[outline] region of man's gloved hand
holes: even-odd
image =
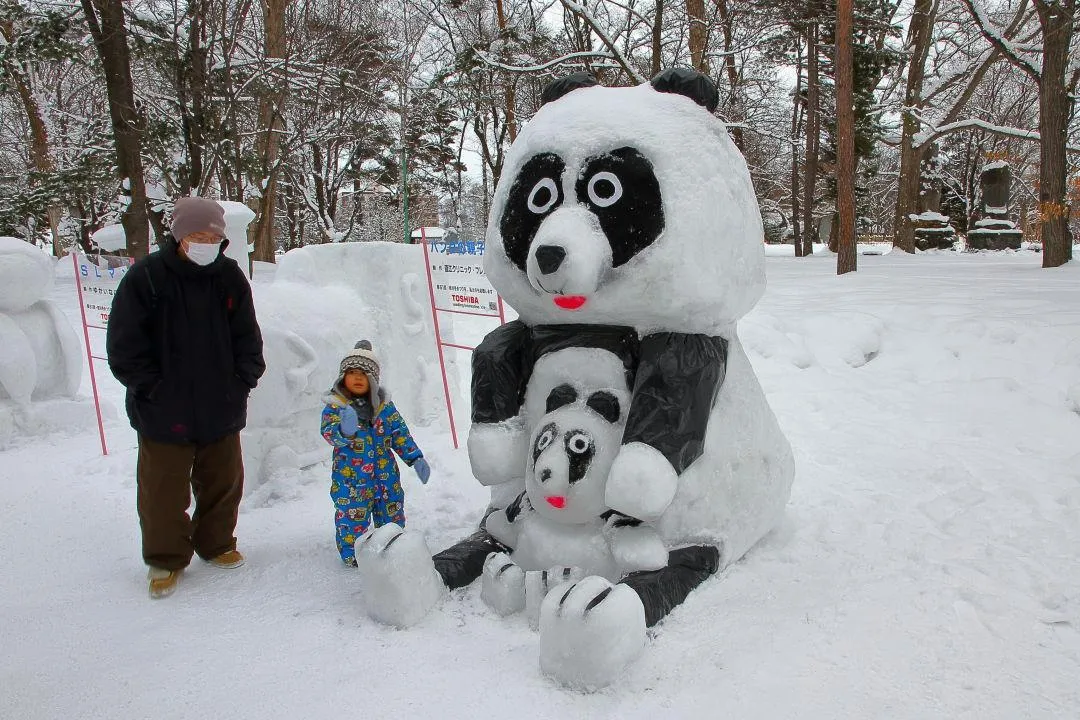
[[[422,484],[426,484],[430,477],[430,467],[427,461],[422,457],[421,457],[415,461],[412,467],[419,478]]]
[[[354,407],[347,405],[340,411],[340,428],[343,435],[351,437],[355,435],[358,429],[358,417]]]

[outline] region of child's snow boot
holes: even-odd
[[[170,595],[175,591],[181,570],[170,570],[154,567],[150,567],[148,572],[149,590],[150,597],[153,599],[158,599],[166,597]]]

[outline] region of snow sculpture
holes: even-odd
[[[381,595],[364,595],[371,616],[403,626],[423,615],[417,606],[396,614],[392,604],[419,580],[439,576],[446,587],[460,587],[485,574],[485,598],[501,613],[539,605],[541,669],[567,686],[598,687],[616,679],[643,649],[646,628],[657,623],[710,575],[738,559],[780,521],[795,473],[792,455],[737,337],[736,322],[756,304],[764,289],[763,232],[759,210],[744,160],[714,115],[718,92],[708,79],[693,71],[671,70],[636,88],[603,88],[588,75],[573,75],[548,86],[543,106],[512,146],[492,207],[484,266],[495,287],[520,316],[489,334],[473,357],[473,421],[468,444],[473,473],[491,489],[492,505],[479,531],[429,560],[422,542],[397,542],[401,529],[384,525],[356,545],[366,586],[377,576]],[[584,487],[553,494],[543,489],[545,478],[569,487],[574,449],[586,447],[574,435],[584,428],[595,441]],[[529,574],[546,564],[575,565],[586,577],[552,587]],[[551,587],[540,603],[528,593]],[[554,456],[561,442],[568,458]],[[546,578],[565,572],[554,566]]]
[[[393,390],[395,402],[412,423],[422,426],[438,418],[442,389],[432,336],[432,320],[426,296],[422,247],[396,243],[373,242],[314,245],[292,250],[280,258],[272,283],[256,279],[252,288],[263,334],[266,373],[251,395],[244,438],[245,464],[249,471],[244,502],[262,506],[300,493],[296,480],[302,468],[326,460],[328,447],[311,423],[319,417],[328,384],[336,377],[343,349],[351,348],[357,337],[377,337],[385,368],[385,384]]]
[[[0,350],[0,442],[18,425],[25,424],[30,418],[31,402],[53,398],[72,398],[78,393],[82,372],[81,351],[78,336],[60,309],[48,299],[54,280],[54,262],[36,247],[16,238],[0,237],[0,336],[2,343]]]

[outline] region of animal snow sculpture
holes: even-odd
[[[542,603],[540,623],[541,668],[567,685],[595,687],[615,680],[643,648],[646,628],[657,623],[710,575],[738,559],[779,521],[789,496],[794,470],[792,455],[737,337],[736,322],[754,306],[764,290],[763,230],[745,161],[713,114],[718,94],[708,79],[692,71],[672,70],[637,88],[603,88],[586,75],[570,76],[545,90],[544,105],[513,144],[493,202],[485,258],[486,273],[520,318],[490,333],[473,356],[473,422],[468,445],[474,476],[492,489],[493,509],[479,532],[428,560],[422,539],[387,526],[358,542],[366,584],[378,583],[381,596],[366,598],[371,615],[402,626],[419,618],[450,587],[464,586],[481,574],[487,553],[509,549],[488,531],[527,486],[530,444],[547,413],[546,399],[563,384],[618,388],[630,396],[622,437],[605,485],[603,506],[622,521],[615,531],[659,534],[667,553],[626,553],[641,562],[616,582],[596,574],[550,591]]]
[[[7,398],[21,411],[27,411],[32,400],[54,397],[74,397],[81,382],[82,365],[78,337],[65,316],[48,298],[54,282],[54,263],[37,248],[17,238],[0,237],[0,333],[4,347],[0,355],[0,404]]]

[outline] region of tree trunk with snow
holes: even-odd
[[[837,163],[837,275],[857,270],[857,259],[855,229],[855,121],[854,115],[852,38],[854,13],[852,0],[837,0],[836,45],[835,51],[836,73]]]
[[[690,54],[692,67],[704,74],[709,74],[705,53],[707,38],[707,28],[705,23],[704,0],[686,0],[686,10],[689,27],[688,40],[688,47]]]
[[[732,113],[738,96],[739,76],[735,62],[734,31],[733,16],[728,5],[728,0],[716,0],[723,39],[724,66],[728,84],[728,97],[724,105],[730,120],[742,119],[740,116]],[[730,130],[733,141],[740,151],[745,151],[742,128],[737,127]]]
[[[652,30],[651,61],[651,72],[650,77],[655,77],[662,71],[662,49],[663,27],[664,0],[655,0],[654,15]]]
[[[800,208],[799,195],[800,191],[799,174],[799,161],[796,142],[799,135],[801,115],[802,97],[801,98],[802,62],[801,50],[796,49],[796,83],[793,93],[793,99],[791,133],[792,148],[791,157],[791,176],[790,181],[792,212],[793,245],[796,257],[803,257],[804,251],[800,230]]]
[[[914,145],[914,136],[918,132],[920,123],[914,113],[921,108],[925,65],[931,43],[938,4],[935,0],[916,0],[909,26],[908,45],[910,52],[906,84],[900,153],[900,171],[894,222],[894,247],[909,253],[915,252],[914,223],[910,217],[919,213],[920,183],[923,147]]]
[[[1068,224],[1070,210],[1067,195],[1067,163],[1066,152],[1068,125],[1072,102],[1066,80],[1075,21],[1076,1],[1048,2],[1037,0],[1035,4],[1043,32],[1043,59],[1040,82],[1040,171],[1039,206],[1043,245],[1043,267],[1057,267],[1072,259],[1072,240]]]
[[[135,104],[123,0],[81,0],[86,20],[103,67],[122,192],[128,195],[126,207],[121,217],[127,241],[127,251],[131,257],[141,258],[149,252],[149,228],[143,167],[141,155],[143,127]]]
[[[257,154],[260,159],[260,175],[252,180],[260,193],[257,204],[256,218],[249,236],[253,246],[252,261],[275,262],[277,185],[282,134],[284,130],[284,114],[286,71],[286,51],[285,16],[290,0],[263,0],[264,34],[264,51],[269,71],[268,82],[271,88],[260,97],[258,127],[261,134],[258,141]]]
[[[804,195],[803,210],[803,257],[813,254],[813,241],[816,234],[813,216],[818,168],[818,162],[820,127],[819,99],[820,93],[818,35],[819,29],[816,23],[811,22],[807,29],[807,97],[805,121],[805,131],[806,135],[803,190]]]

